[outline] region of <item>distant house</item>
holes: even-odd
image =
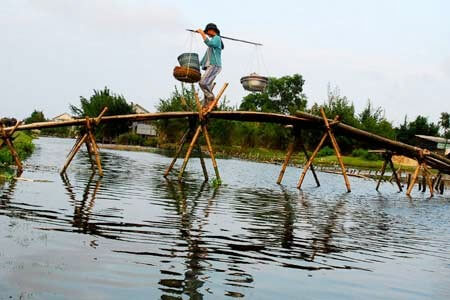
[[[133,133],[141,135],[150,136],[157,136],[157,132],[156,128],[152,123],[151,121],[134,121],[131,126],[132,130]],[[137,114],[143,114],[150,113],[149,111],[140,105],[132,102],[132,106],[134,110]]]
[[[74,120],[74,119],[71,115],[67,113],[62,113],[64,114],[61,114],[53,118],[52,117],[52,121],[54,121],[58,122]]]
[[[450,139],[439,137],[423,135],[415,135],[417,141],[417,145],[437,153],[446,155],[450,154]]]

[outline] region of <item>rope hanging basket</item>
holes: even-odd
[[[184,53],[177,57],[180,66],[175,67],[173,71],[173,76],[178,80],[182,82],[190,83],[194,83],[200,81],[201,76],[200,69],[200,65],[199,58],[197,53]]]
[[[244,89],[248,91],[255,92],[263,92],[265,89],[268,83],[268,78],[257,74],[255,73],[251,73],[250,75],[242,77],[240,81]]]
[[[173,76],[178,80],[182,82],[190,83],[194,83],[199,82],[201,78],[201,74],[198,70],[186,67],[178,66],[176,66],[173,71]]]

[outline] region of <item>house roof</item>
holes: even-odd
[[[450,139],[446,139],[446,138],[432,136],[422,135],[415,135],[417,138],[436,143],[444,143],[442,144],[449,143],[450,145]]]
[[[139,114],[140,113],[149,113],[149,111],[142,106],[136,103],[132,103],[132,106],[135,111]]]
[[[63,113],[61,114],[56,116],[51,119],[54,120],[55,120],[60,118],[64,116],[69,118],[73,118],[74,117],[67,113]]]

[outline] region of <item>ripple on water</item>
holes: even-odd
[[[421,198],[411,201],[388,184],[382,185],[381,193],[374,192],[374,182],[352,178],[353,193],[345,193],[341,176],[319,173],[322,187],[316,188],[308,176],[301,192],[295,188],[300,170],[287,168],[284,186],[273,184],[280,166],[233,160],[218,160],[224,185],[217,189],[203,181],[198,159],[191,159],[183,184],[173,176],[165,180],[162,175],[171,158],[154,153],[102,151],[105,170],[105,177],[92,176],[85,153],[80,153],[73,162],[67,176],[59,177],[58,172],[73,141],[58,139],[39,139],[36,153],[27,161],[24,177],[49,180],[51,182],[29,182],[15,181],[5,184],[0,191],[0,234],[3,247],[0,253],[0,296],[31,293],[31,298],[55,298],[59,296],[123,298],[127,296],[169,299],[189,298],[252,297],[259,299],[306,297],[341,298],[358,295],[374,298],[448,298],[450,266],[450,219],[448,194],[431,199]]]

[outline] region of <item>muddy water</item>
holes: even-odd
[[[299,173],[299,169],[287,168],[283,187],[274,184],[280,166],[235,160],[218,160],[224,185],[217,189],[202,182],[202,173],[197,158],[190,161],[184,184],[177,183],[175,175],[167,181],[162,175],[171,158],[159,154],[109,151],[102,151],[105,170],[104,178],[92,177],[85,152],[76,157],[66,177],[59,177],[58,171],[72,145],[72,140],[42,138],[36,141],[38,149],[27,162],[24,178],[44,181],[17,181],[4,184],[0,189],[0,299],[124,299],[221,299],[244,297],[248,299],[362,299],[450,299],[450,199],[449,193],[431,198],[415,190],[412,202],[388,183],[381,186],[379,194],[374,191],[375,182],[351,177],[353,193],[346,193],[342,177],[332,174],[318,173],[323,187],[315,188],[312,176],[307,178],[302,192],[295,188]]]

